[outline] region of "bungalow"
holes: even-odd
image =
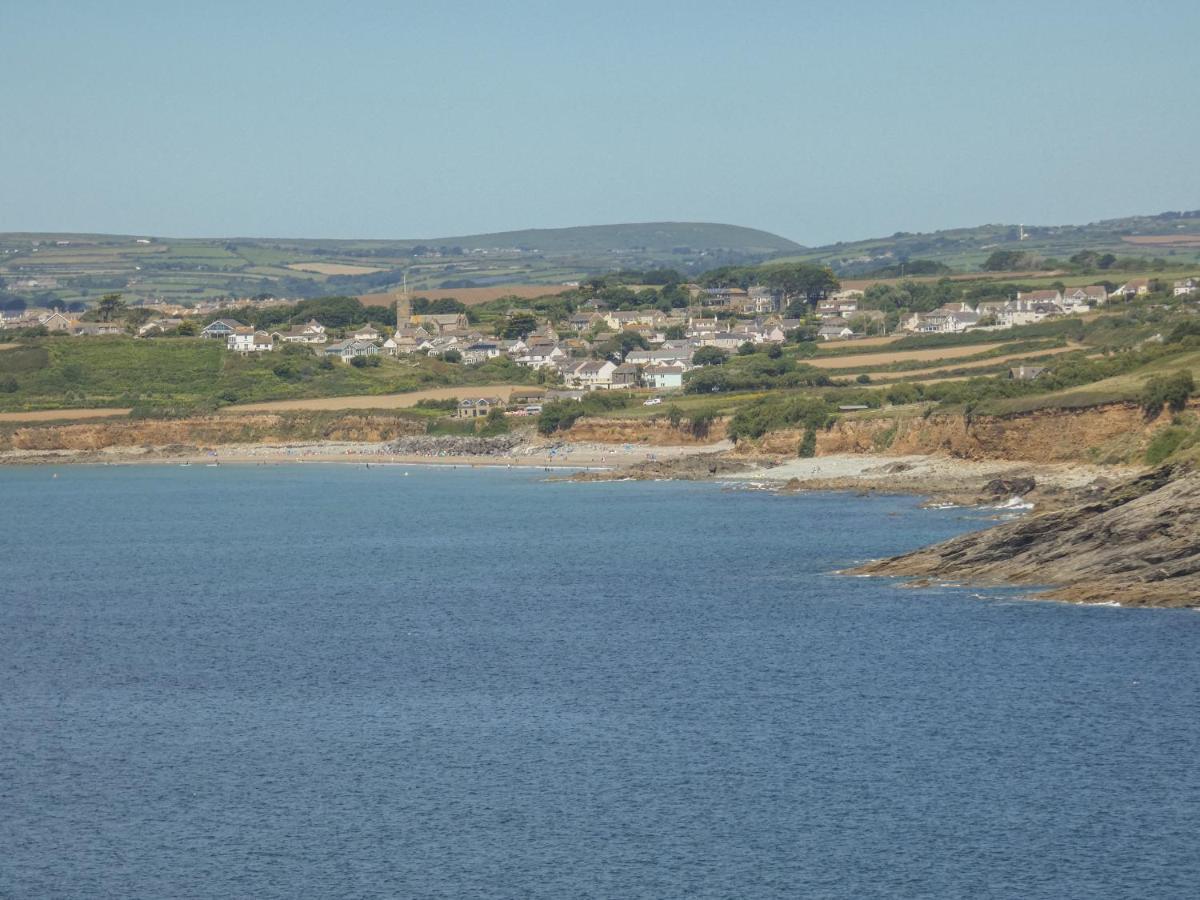
[[[500,397],[484,397],[482,398],[464,398],[458,401],[458,405],[455,414],[458,419],[472,419],[486,417],[492,409],[505,409],[505,402]]]
[[[1196,292],[1200,287],[1200,280],[1193,278],[1189,278],[1181,281],[1175,281],[1173,287],[1173,296],[1189,296]]]
[[[328,345],[322,352],[326,357],[337,357],[348,363],[354,358],[376,356],[380,353],[380,348],[371,342],[355,340],[351,338]]]
[[[1127,300],[1139,296],[1148,294],[1150,290],[1149,279],[1143,278],[1138,279],[1133,279],[1120,286],[1113,291],[1114,295],[1121,295]]]
[[[490,342],[477,342],[471,344],[462,350],[463,363],[474,364],[481,363],[501,355],[501,350],[498,344]]]
[[[642,381],[648,387],[658,390],[668,390],[681,389],[683,385],[683,375],[685,370],[683,365],[655,365],[646,367],[642,371]]]
[[[844,325],[838,326],[822,326],[818,331],[818,338],[823,341],[838,340],[844,340],[854,337],[854,332],[848,326]]]
[[[116,335],[123,333],[123,325],[118,322],[74,322],[71,328],[71,333],[76,336],[93,336]]]
[[[318,345],[326,343],[328,339],[323,329],[319,331],[310,330],[306,326],[285,331],[278,330],[271,332],[271,337],[282,343],[293,343]]]
[[[137,333],[139,337],[147,337],[162,334],[168,331],[173,331],[183,324],[183,318],[159,318],[148,321],[138,328]]]
[[[201,330],[200,336],[205,338],[228,339],[236,329],[247,327],[237,320],[221,318],[214,321]]]
[[[351,337],[355,340],[362,341],[368,341],[373,342],[379,340],[380,334],[373,326],[368,324],[352,331]]]
[[[260,331],[248,326],[237,327],[227,338],[227,350],[242,353],[269,352],[274,349],[273,339],[264,331]]]

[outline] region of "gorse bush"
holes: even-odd
[[[1166,407],[1175,413],[1184,409],[1191,394],[1195,392],[1195,384],[1191,371],[1176,371],[1170,375],[1154,376],[1148,380],[1141,394],[1140,403],[1147,416],[1156,416]]]
[[[834,419],[834,408],[822,399],[806,397],[790,397],[786,398],[762,398],[738,410],[730,421],[727,431],[728,436],[735,441],[742,439],[755,439],[769,432],[795,426],[800,426],[814,431],[829,426]]]

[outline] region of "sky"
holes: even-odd
[[[986,223],[1063,224],[1200,206],[1200,81],[1194,66],[1200,7],[1196,0],[1094,0],[991,3],[888,0],[509,2],[207,0],[201,3],[124,0],[0,2],[0,231],[74,231],[179,236],[422,238],[528,228],[661,220],[723,222],[761,228],[809,245]]]

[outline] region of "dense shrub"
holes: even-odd
[[[768,432],[798,425],[814,430],[826,427],[834,421],[833,408],[822,399],[807,397],[788,397],[784,398],[763,398],[743,407],[735,413],[728,426],[728,436],[735,441],[745,438],[757,438]]]
[[[1182,411],[1186,406],[1188,399],[1195,390],[1195,382],[1190,371],[1182,370],[1163,376],[1155,376],[1147,381],[1140,398],[1140,404],[1148,416],[1158,415],[1165,406],[1175,412]]]
[[[581,402],[569,401],[557,401],[544,405],[538,419],[537,428],[539,433],[545,436],[551,435],[557,431],[567,431],[585,412]]]

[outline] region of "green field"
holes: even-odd
[[[0,352],[0,411],[114,407],[174,408],[181,412],[207,410],[231,403],[405,392],[427,387],[529,381],[531,371],[497,360],[475,369],[424,358],[398,361],[384,358],[378,367],[358,368],[338,362],[323,366],[314,354],[278,352],[248,358],[227,352],[221,342],[195,338],[148,341],[122,337],[82,339],[42,338]]]

